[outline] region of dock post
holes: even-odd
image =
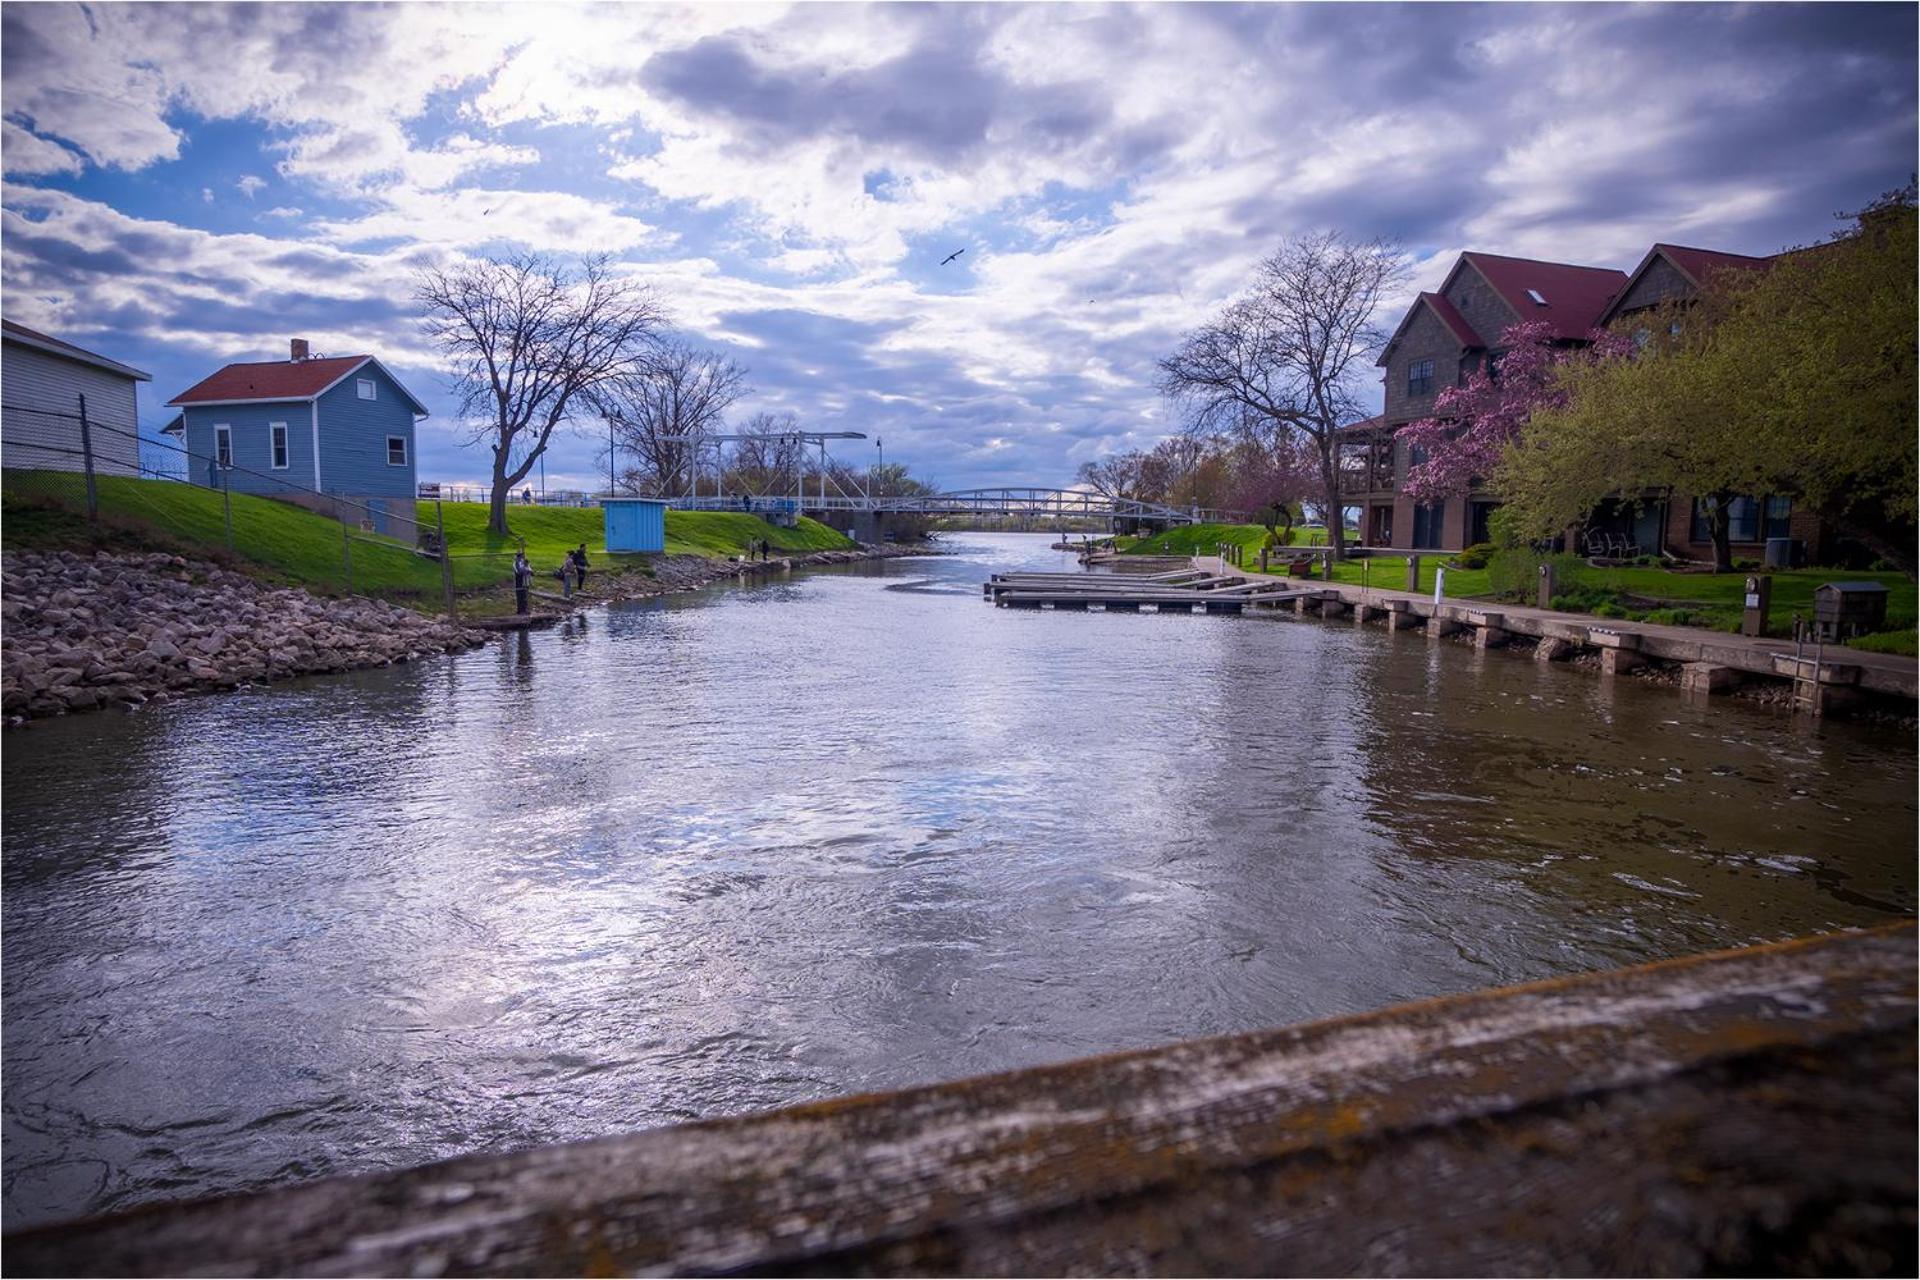
[[[1550,561],[1543,561],[1538,568],[1539,580],[1538,584],[1537,607],[1544,609],[1552,609],[1552,599],[1557,593],[1557,577],[1555,567]]]
[[[436,500],[436,521],[442,582],[445,607],[449,620],[458,622],[458,615],[454,592],[450,553],[445,539],[443,507],[440,501]]]
[[[1421,556],[1410,554],[1406,560],[1406,591],[1413,593],[1418,593],[1420,589],[1419,584],[1419,569]]]

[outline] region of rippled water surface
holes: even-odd
[[[1908,735],[1841,723],[1810,731],[1748,704],[1689,707],[1672,691],[1315,619],[1028,613],[986,607],[977,586],[990,567],[1071,567],[1039,537],[964,535],[959,554],[604,610],[464,657],[39,726],[6,739],[4,755],[4,1178],[8,1227],[127,1205],[618,1131],[1368,1009],[1396,1001],[1884,920],[1914,911],[1916,767]]]

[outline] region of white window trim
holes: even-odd
[[[290,470],[291,460],[289,425],[285,422],[269,422],[269,461],[271,470]],[[284,455],[285,461],[273,461],[276,453]]]
[[[233,468],[232,426],[227,423],[217,423],[213,425],[214,437],[214,458],[216,465],[229,469]],[[223,441],[225,446],[225,460],[221,460]]]
[[[390,466],[404,467],[409,465],[410,459],[410,447],[405,435],[388,435],[386,439],[387,449],[387,461]],[[401,460],[396,463],[393,459],[393,446],[394,442],[399,442],[401,449]]]
[[[375,380],[370,378],[358,378],[356,390],[359,399],[371,401],[377,400],[377,384]]]

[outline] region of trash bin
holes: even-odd
[[[1802,567],[1805,561],[1804,544],[1801,539],[1786,537],[1766,538],[1764,558],[1764,567],[1786,569]]]

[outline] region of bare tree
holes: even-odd
[[[1207,324],[1188,335],[1177,351],[1160,362],[1160,391],[1186,406],[1192,422],[1203,428],[1242,429],[1249,413],[1309,445],[1317,457],[1320,485],[1329,512],[1328,537],[1335,559],[1345,558],[1338,464],[1339,427],[1358,415],[1357,388],[1385,337],[1373,324],[1379,302],[1401,279],[1405,266],[1395,246],[1383,241],[1353,241],[1329,231],[1288,241],[1260,264],[1255,285]]]
[[[790,489],[803,467],[803,451],[797,436],[801,426],[792,413],[775,414],[763,411],[751,415],[739,430],[745,438],[735,443],[726,474],[731,485],[757,497],[780,489]]]
[[[746,389],[746,370],[721,353],[695,347],[681,340],[662,342],[645,367],[629,370],[597,387],[593,398],[623,445],[637,455],[641,481],[665,496],[687,492],[706,447],[700,438],[713,433],[723,424],[726,411]]]
[[[455,388],[463,417],[475,423],[471,442],[489,442],[492,452],[489,531],[506,537],[509,491],[529,474],[545,451],[555,430],[589,407],[589,397],[600,385],[640,365],[665,322],[661,308],[646,286],[614,275],[606,257],[589,258],[575,271],[539,254],[521,254],[497,260],[468,261],[450,268],[429,268],[415,275],[414,297],[424,310],[426,334],[454,364]]]
[[[1145,455],[1136,450],[1083,463],[1078,470],[1076,480],[1098,494],[1109,499],[1130,499],[1139,497]]]

